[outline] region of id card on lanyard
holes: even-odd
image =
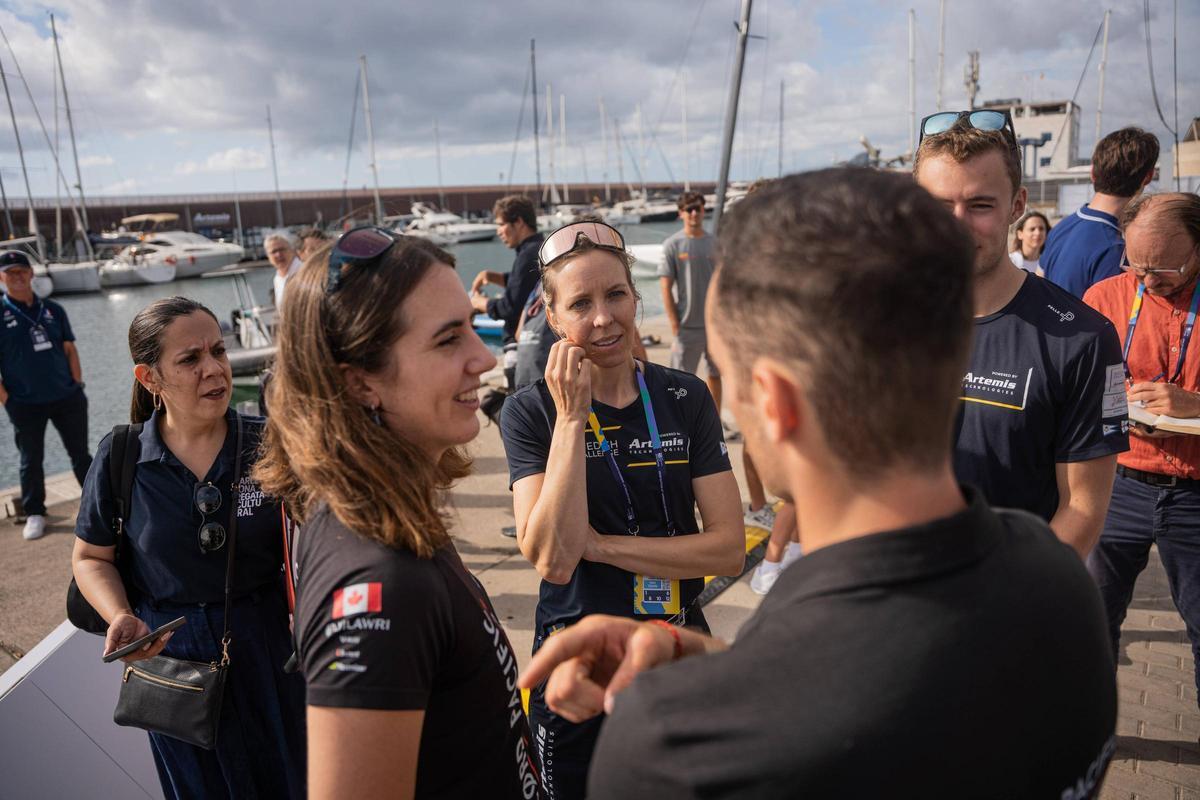
[[[633,611],[635,615],[671,615],[680,613],[680,580],[639,575],[635,575],[633,583]],[[665,459],[660,436],[648,390],[640,365],[635,371],[653,450],[663,512],[668,536],[675,536],[676,527],[671,515],[666,493],[666,474]],[[625,503],[626,534],[637,536],[641,530],[629,487],[624,478],[611,446],[605,436],[593,408],[589,410],[589,425],[614,478],[621,489]]]
[[[53,348],[53,344],[46,329],[42,324],[43,317],[45,310],[44,304],[39,301],[38,312],[34,319],[28,316],[5,296],[3,304],[30,323],[30,333],[33,352],[42,352]]]

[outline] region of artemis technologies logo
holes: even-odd
[[[1068,311],[1064,312],[1051,305],[1047,305],[1048,310],[1059,317],[1060,322],[1069,322],[1074,320],[1075,316],[1074,312]]]
[[[1023,412],[1027,400],[1033,369],[1029,368],[1026,372],[992,370],[987,372],[967,372],[963,379],[963,392],[960,398],[966,402],[977,403]]]

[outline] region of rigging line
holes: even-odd
[[[353,146],[358,103],[361,90],[361,65],[356,73],[354,101],[353,99],[351,119],[343,178],[342,195],[342,204],[343,214],[348,202],[348,178]]]
[[[100,116],[90,102],[90,96],[82,85],[74,89],[77,96],[74,106],[77,109],[82,109],[89,114],[92,122],[88,129],[99,136],[107,154],[115,152],[106,128],[101,124]],[[120,184],[125,184],[125,179],[116,159],[113,159],[111,164],[105,165],[111,167]],[[74,60],[68,55],[70,51],[69,39],[65,40],[60,38],[60,51],[64,53],[63,60],[69,62]]]
[[[661,107],[660,115],[650,133],[653,141],[664,120],[672,97],[680,75],[686,63],[686,59],[697,27],[706,4],[708,0],[702,0],[698,5],[696,13],[686,39],[682,54],[664,100]]]
[[[1147,58],[1152,96],[1157,114],[1163,125],[1172,135],[1176,135],[1175,129],[1167,123],[1159,102],[1156,87],[1152,55],[1150,25],[1150,13],[1149,0],[1144,0],[1143,11]]]
[[[510,161],[506,186],[506,191],[511,189],[518,150],[519,143],[523,127],[523,122],[527,100],[529,93],[529,84],[531,76],[532,64],[526,64],[525,77],[521,97],[521,106],[518,116],[516,132],[514,138],[512,155]]]
[[[761,74],[758,118],[755,125],[754,147],[748,154],[750,158],[756,158],[753,172],[746,177],[751,179],[762,176],[762,167],[765,154],[764,120],[766,104],[770,38],[764,41],[762,56],[762,70]],[[764,29],[769,29],[769,15],[765,12],[769,7],[769,3],[763,2]]]
[[[1086,60],[1073,94],[1062,124],[1058,133],[1054,138],[1054,146],[1050,155],[1051,162],[1057,151],[1067,124],[1071,117],[1070,111],[1071,105],[1074,105],[1086,75],[1093,55],[1103,30],[1104,25],[1103,20],[1099,24]]]

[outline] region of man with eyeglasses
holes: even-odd
[[[1046,278],[1081,298],[1088,288],[1098,282],[1120,273],[1119,260],[1124,245],[1118,220],[1125,208],[1153,178],[1160,148],[1157,137],[1139,128],[1128,127],[1113,132],[1101,139],[1094,148],[1090,174],[1096,192],[1090,201],[1056,225],[1049,233],[1040,262]]]
[[[962,383],[954,453],[955,476],[962,482],[980,487],[991,506],[1025,509],[1047,521],[1058,537],[1085,559],[1100,534],[1111,492],[1117,453],[1128,449],[1127,423],[1119,342],[1113,324],[1064,289],[1014,266],[1006,253],[1008,229],[1024,212],[1027,204],[1020,159],[1008,112],[986,111],[937,113],[923,120],[913,172],[918,183],[944,204],[971,233],[975,243],[974,336],[970,362]]]
[[[1122,388],[1127,387],[1129,404],[1151,415],[1190,419],[1200,418],[1200,345],[1191,341],[1200,300],[1196,277],[1200,274],[1200,198],[1195,194],[1175,193],[1140,197],[1127,207],[1122,220],[1126,249],[1121,261],[1124,273],[1098,283],[1086,292],[1084,299],[1123,331],[1124,370]],[[1146,566],[1151,546],[1157,544],[1176,605],[1186,625],[1197,667],[1196,680],[1200,688],[1200,435],[1173,433],[1134,423],[1129,451],[1119,457],[1112,499],[1099,542],[1087,562],[1104,600],[1115,655],[1136,578]]]

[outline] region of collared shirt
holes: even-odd
[[[273,278],[273,288],[274,304],[276,309],[281,309],[283,304],[283,299],[287,281],[300,270],[302,263],[299,258],[294,258],[292,262],[289,266],[285,275],[280,276],[277,271]]]
[[[161,413],[156,411],[145,424],[139,439],[140,449],[125,533],[132,552],[130,578],[141,595],[151,600],[185,604],[223,601],[227,546],[206,554],[199,549],[198,530],[205,521],[219,522],[229,532],[236,448],[237,413],[231,409],[226,414],[228,429],[222,448],[204,478],[199,482],[162,441],[158,429]],[[282,521],[278,503],[265,495],[249,475],[255,461],[265,421],[260,418],[243,417],[243,453],[239,491],[236,560],[233,578],[233,594],[237,598],[269,585],[279,579],[282,562]],[[101,440],[85,481],[75,531],[78,537],[91,544],[110,547],[117,542],[112,523],[114,508],[109,479],[110,462],[112,433]],[[214,514],[204,516],[194,502],[196,485],[211,481],[221,492],[222,504]]]
[[[67,315],[62,306],[52,300],[37,300],[30,306],[6,296],[0,302],[0,378],[11,399],[24,404],[48,404],[63,400],[80,389],[72,376],[63,343],[75,340]],[[36,349],[33,331],[34,327],[40,327],[51,346],[44,349]]]
[[[1118,221],[1114,216],[1091,208],[1086,204],[1073,214],[1065,218],[1052,228],[1047,237],[1040,263],[1046,278],[1081,299],[1089,287],[1120,272],[1120,258],[1125,246]]]
[[[540,279],[538,253],[544,237],[539,233],[534,233],[517,245],[513,266],[507,277],[504,292],[497,297],[489,299],[487,303],[487,313],[490,318],[504,321],[504,333],[505,341],[513,341],[522,310],[531,292]]]
[[[1042,522],[1023,512],[991,510],[977,492],[964,490],[969,508],[926,524],[860,537],[817,549],[786,569],[726,653],[687,658],[640,675],[618,697],[601,733],[591,767],[588,798],[724,798],[859,797],[1092,798],[1111,756],[1116,715],[1116,688],[1110,641],[1098,594],[1080,559]]]
[[[1184,289],[1169,297],[1162,297],[1144,293],[1142,306],[1128,358],[1128,366],[1135,382],[1145,382],[1162,373],[1171,376],[1177,363],[1184,325],[1192,298],[1193,289]],[[1200,436],[1176,435],[1165,438],[1148,439],[1130,435],[1130,450],[1117,458],[1121,465],[1137,470],[1200,480]],[[1085,296],[1085,301],[1113,321],[1124,347],[1129,317],[1139,280],[1131,273],[1123,273],[1093,286]],[[1178,385],[1190,392],[1200,391],[1200,343],[1194,335],[1186,353]]]

